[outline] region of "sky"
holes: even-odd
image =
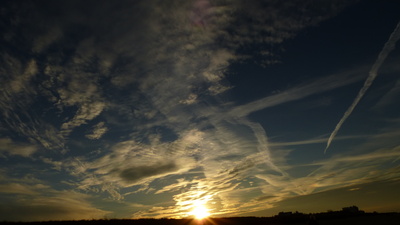
[[[384,212],[400,211],[400,63],[399,39],[400,35],[400,2],[387,0],[284,0],[146,0],[56,1],[38,0],[22,1],[2,0],[0,7],[0,220],[21,221],[122,218],[183,218],[192,216],[194,209],[201,207],[214,217],[241,216],[272,216],[282,211],[319,212],[355,205],[362,210]]]

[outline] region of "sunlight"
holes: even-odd
[[[211,214],[207,211],[209,210],[203,205],[198,204],[200,205],[195,205],[193,209],[190,214],[194,216],[195,216],[196,219],[200,220],[205,218],[209,216]]]

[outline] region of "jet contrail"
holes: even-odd
[[[379,69],[389,54],[395,47],[396,42],[400,39],[400,22],[399,22],[387,41],[379,54],[377,59],[373,65],[365,82],[363,86],[360,90],[357,96],[353,102],[347,110],[331,134],[327,142],[326,149],[325,147],[324,154],[325,154],[331,143],[333,139],[345,121],[350,115],[358,103],[372,84],[375,78],[377,77],[378,73],[377,73]]]

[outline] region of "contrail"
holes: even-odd
[[[379,54],[377,59],[373,65],[365,82],[363,86],[360,90],[357,96],[353,102],[347,110],[331,134],[327,142],[326,149],[325,147],[324,154],[325,154],[331,143],[333,139],[345,121],[350,115],[358,103],[372,84],[375,78],[377,77],[378,73],[377,73],[379,69],[389,54],[395,47],[396,42],[400,39],[400,22],[399,22],[387,41]]]

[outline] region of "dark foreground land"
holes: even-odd
[[[210,218],[202,220],[184,219],[140,219],[126,220],[128,219],[121,220],[117,219],[103,220],[91,220],[69,221],[58,221],[36,222],[0,222],[0,225],[287,225],[306,225],[310,224],[327,225],[400,225],[400,213],[367,213],[360,215],[340,215],[342,216],[334,215],[316,215],[316,221],[310,221],[310,217],[307,215],[298,215],[267,217],[242,217],[220,218]]]

